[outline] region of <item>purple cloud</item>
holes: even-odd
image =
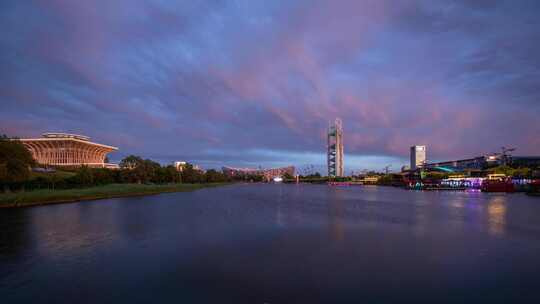
[[[240,1],[236,2],[194,1],[178,4],[161,1],[94,1],[90,3],[67,1],[5,1],[0,10],[0,65],[0,131],[19,136],[35,136],[44,131],[71,131],[90,135],[97,140],[121,147],[118,156],[134,153],[163,160],[186,159],[213,166],[251,164],[259,157],[262,166],[285,163],[288,154],[293,164],[313,163],[324,164],[325,130],[328,121],[340,116],[344,120],[346,152],[354,168],[380,166],[370,164],[374,157],[399,164],[405,163],[409,145],[428,144],[428,157],[434,160],[473,156],[494,151],[504,144],[516,146],[519,154],[539,154],[540,74],[540,25],[537,17],[540,7],[535,1],[523,1],[518,4],[511,1],[443,1],[435,3],[418,1]]]

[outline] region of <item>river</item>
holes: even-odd
[[[395,188],[370,186],[332,187],[324,185],[240,184],[185,193],[172,193],[153,196],[110,199],[0,211],[0,301],[4,303],[323,303],[401,303],[410,301],[432,303],[478,303],[540,302],[540,199],[520,194],[494,194],[459,192],[415,192]]]

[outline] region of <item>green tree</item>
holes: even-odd
[[[21,142],[15,139],[11,139],[4,135],[0,136],[0,137],[0,184],[2,184],[4,190],[8,190],[9,184],[15,183],[24,186],[23,182],[27,181],[30,176],[30,168],[35,165],[35,161],[33,159],[31,154]]]
[[[122,172],[123,180],[128,182],[145,183],[155,181],[156,173],[161,167],[159,163],[152,161],[148,159],[144,160],[138,156],[130,155],[122,160],[120,163],[120,167],[122,168]]]
[[[209,169],[205,174],[205,176],[204,180],[209,183],[224,182],[228,179],[227,178],[222,172],[219,172],[214,169]]]
[[[182,182],[189,183],[199,183],[204,182],[204,175],[202,171],[194,168],[195,167],[191,164],[187,163],[184,167],[181,174],[182,180]]]
[[[130,155],[121,160],[120,165],[119,163],[120,168],[125,169],[133,169],[140,165],[143,161],[143,160],[141,157],[133,155]]]
[[[93,183],[96,185],[104,185],[119,182],[118,175],[118,170],[112,170],[104,168],[95,168],[90,170],[93,176]]]
[[[78,185],[85,187],[92,186],[94,183],[94,177],[92,172],[91,169],[86,166],[81,166],[77,171],[77,175],[76,173],[75,179]]]
[[[161,168],[160,164],[149,159],[147,159],[142,162],[142,164],[135,169],[136,171],[139,175],[141,182],[146,183],[152,182],[156,182],[156,177],[158,172]]]
[[[503,166],[498,166],[490,169],[487,171],[493,174],[504,174],[507,176],[512,176],[514,173],[515,169],[511,168],[512,167],[501,165]]]
[[[173,183],[181,183],[182,181],[181,173],[174,167],[174,166],[170,165],[164,168],[167,176],[167,181]]]
[[[287,172],[283,175],[283,179],[286,180],[290,180],[294,179],[294,176],[293,176]]]
[[[522,178],[528,178],[532,176],[532,172],[533,170],[529,168],[519,168],[515,169],[512,175],[513,177]]]
[[[436,172],[432,171],[434,172],[426,172],[424,176],[425,178],[435,180],[439,180],[443,179],[448,178],[449,174],[444,172]]]

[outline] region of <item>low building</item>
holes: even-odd
[[[176,161],[174,162],[173,163],[174,168],[175,167],[177,171],[181,172],[184,171],[188,163],[184,161]],[[193,170],[201,172],[205,172],[206,171],[199,166],[197,165],[192,165]]]
[[[380,178],[379,176],[366,176],[364,177],[357,180],[363,184],[368,185],[373,185],[377,184]]]
[[[185,167],[187,164],[187,162],[183,161],[175,161],[174,163],[173,161],[173,165],[177,171],[182,172]]]
[[[473,158],[457,160],[438,162],[430,163],[426,163],[425,166],[426,169],[440,169],[444,171],[459,171],[477,169],[483,169],[489,163],[493,161],[488,157],[480,156],[482,157],[477,157]]]
[[[221,168],[224,174],[230,177],[239,176],[262,176],[266,180],[271,180],[276,177],[283,177],[286,175],[294,176],[295,172],[295,167],[293,166],[278,168],[263,169],[243,168],[234,168],[225,166]]]
[[[22,143],[31,153],[36,162],[41,165],[48,166],[75,167],[86,166],[90,167],[113,168],[117,168],[116,164],[109,164],[105,162],[107,154],[118,150],[117,147],[91,142],[89,137],[81,135],[64,133],[44,133],[41,138],[19,139]]]

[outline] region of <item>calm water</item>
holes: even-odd
[[[45,303],[154,303],[162,302],[199,303],[402,303],[408,300],[433,303],[452,302],[519,302],[540,303],[540,200],[520,194],[507,195],[457,192],[414,192],[391,188],[363,187],[334,188],[320,185],[234,185],[185,193],[166,194],[147,197],[118,199],[0,211],[0,297],[2,303],[36,302]]]

